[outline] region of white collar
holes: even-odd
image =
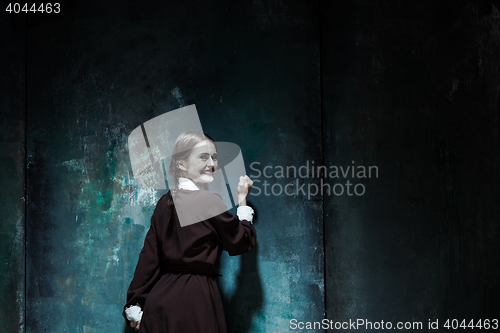
[[[200,190],[200,189],[191,179],[182,177],[179,177],[179,183],[178,188],[180,189],[193,191]]]

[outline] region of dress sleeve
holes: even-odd
[[[222,244],[224,250],[228,252],[230,256],[240,255],[249,251],[256,244],[256,231],[252,223],[253,209],[247,206],[244,206],[248,208],[238,209],[238,215],[231,213],[227,211],[212,218],[210,220],[217,233],[218,237]],[[222,203],[222,198],[217,194],[210,200],[214,200],[214,205],[219,199]],[[239,215],[244,219],[240,220]]]
[[[140,311],[134,306],[138,306],[143,310],[145,301],[150,291],[161,276],[160,253],[161,246],[158,237],[159,233],[158,229],[159,223],[163,218],[166,207],[163,200],[160,199],[151,218],[151,225],[146,235],[143,248],[140,253],[139,258],[132,281],[127,292],[127,302],[124,308],[123,314],[128,326],[130,317],[130,313]],[[127,318],[126,309],[130,309],[128,310],[129,318]]]

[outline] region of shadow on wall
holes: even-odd
[[[239,274],[236,279],[236,290],[232,297],[228,299],[221,294],[224,308],[227,327],[227,331],[233,333],[246,333],[250,331],[252,319],[256,313],[260,311],[263,303],[263,293],[261,280],[257,265],[258,242],[251,251],[241,256],[241,266]]]

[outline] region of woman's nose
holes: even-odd
[[[207,165],[210,166],[215,166],[215,164],[214,160],[210,157],[207,161]]]

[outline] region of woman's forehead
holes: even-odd
[[[207,140],[204,140],[197,144],[193,147],[195,151],[199,152],[203,152],[204,151],[208,153],[213,153],[216,151],[215,146],[213,143]]]

